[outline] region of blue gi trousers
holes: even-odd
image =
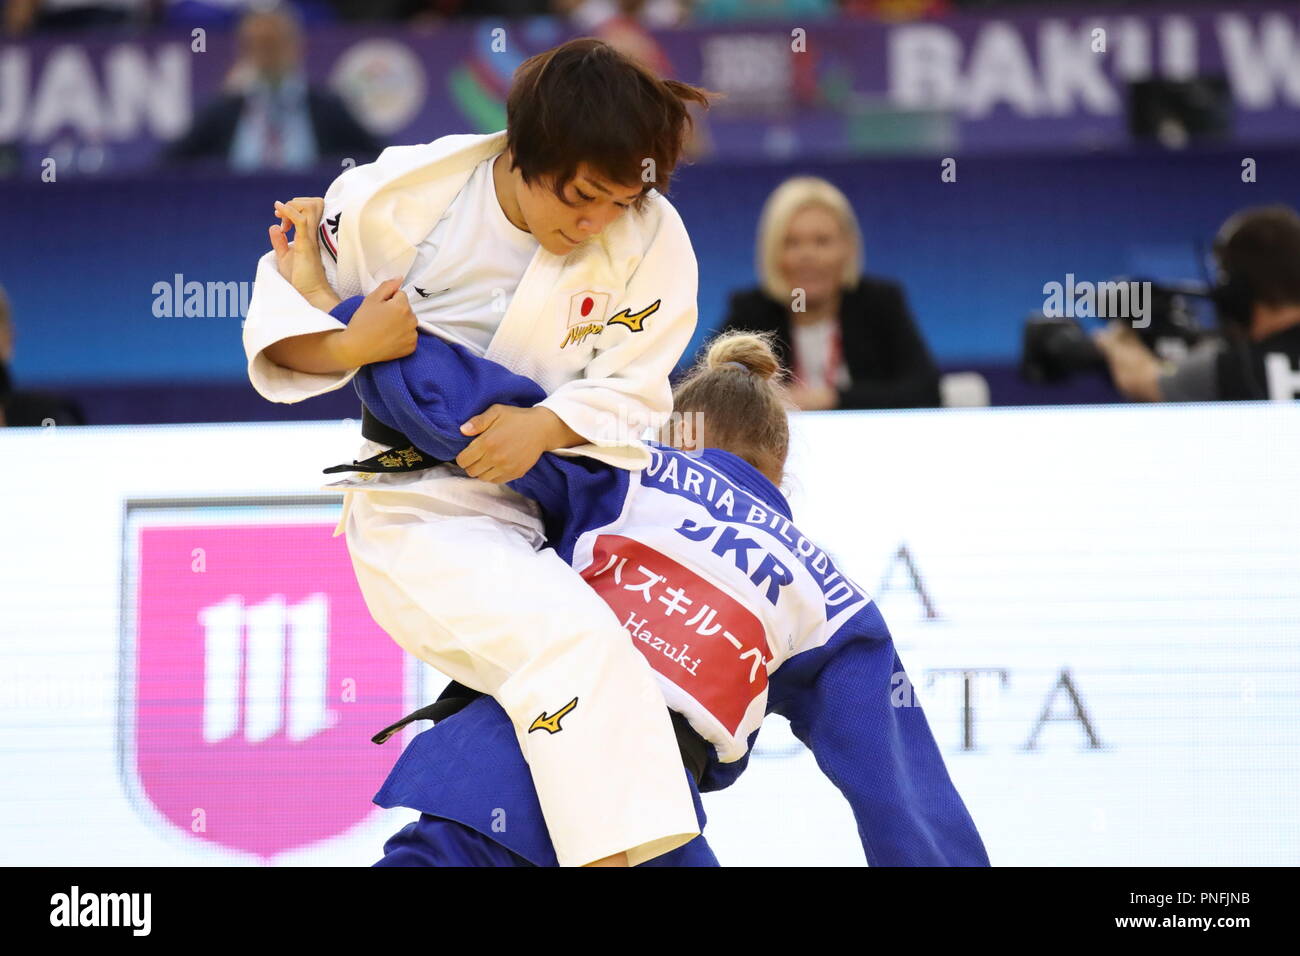
[[[493,698],[481,697],[412,739],[373,801],[385,809],[400,806],[421,811],[420,819],[403,827],[384,844],[384,856],[375,866],[558,866],[527,765],[507,714]],[[674,850],[646,862],[642,866],[719,866],[703,835]],[[702,833],[706,820],[695,779],[684,768]]]

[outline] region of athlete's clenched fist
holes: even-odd
[[[405,293],[400,290],[401,280],[394,278],[382,283],[368,295],[352,317],[346,329],[339,333],[338,345],[349,366],[354,367],[404,357],[414,352],[418,339],[418,322]]]
[[[586,439],[573,430],[550,409],[542,405],[526,408],[495,404],[461,425],[462,435],[477,436],[455,459],[469,476],[493,483],[503,483],[517,479],[533,467],[544,452],[585,443]]]

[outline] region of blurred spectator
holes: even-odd
[[[238,40],[239,54],[228,81],[228,91],[200,112],[189,131],[166,151],[170,160],[224,158],[235,171],[306,168],[326,157],[352,157],[359,163],[371,160],[381,146],[357,121],[340,98],[330,92],[309,86],[302,67],[303,43],[298,17],[286,7],[247,14],[240,22]]]
[[[1221,275],[1214,297],[1223,336],[1197,347],[1179,362],[1162,362],[1137,336],[1130,327],[1115,321],[1095,335],[1117,389],[1132,401],[1292,400],[1300,397],[1300,216],[1284,205],[1246,209],[1229,218],[1221,228],[1213,249]]]
[[[846,196],[831,183],[816,177],[794,177],[777,188],[764,205],[759,225],[756,261],[761,287],[733,294],[723,329],[774,332],[782,364],[792,372],[791,399],[804,410],[927,407],[940,405],[938,370],[910,314],[902,287],[893,281],[861,274],[861,229]]]
[[[18,36],[32,29],[40,31],[70,29],[75,30],[118,26],[144,22],[149,19],[151,0],[4,0],[4,32],[10,36]]]
[[[9,370],[14,357],[16,336],[11,316],[11,308],[4,290],[0,286],[0,427],[39,426],[45,424],[85,424],[84,416],[79,406],[73,401],[51,393],[16,389]]]

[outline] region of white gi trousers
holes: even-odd
[[[344,531],[357,579],[371,615],[403,648],[465,686],[493,696],[512,719],[560,865],[577,867],[625,850],[632,866],[677,848],[699,834],[698,822],[668,710],[651,668],[612,611],[573,569],[544,544],[537,505],[507,487],[471,479],[452,463],[423,472],[350,479],[337,534]],[[485,827],[510,823],[484,819]],[[364,456],[386,446],[368,445]]]

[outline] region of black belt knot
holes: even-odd
[[[390,450],[382,452],[364,460],[324,468],[322,473],[329,474],[345,472],[398,473],[424,470],[446,462],[418,449],[404,434],[380,421],[363,404],[362,413],[362,436],[367,440],[390,446]]]

